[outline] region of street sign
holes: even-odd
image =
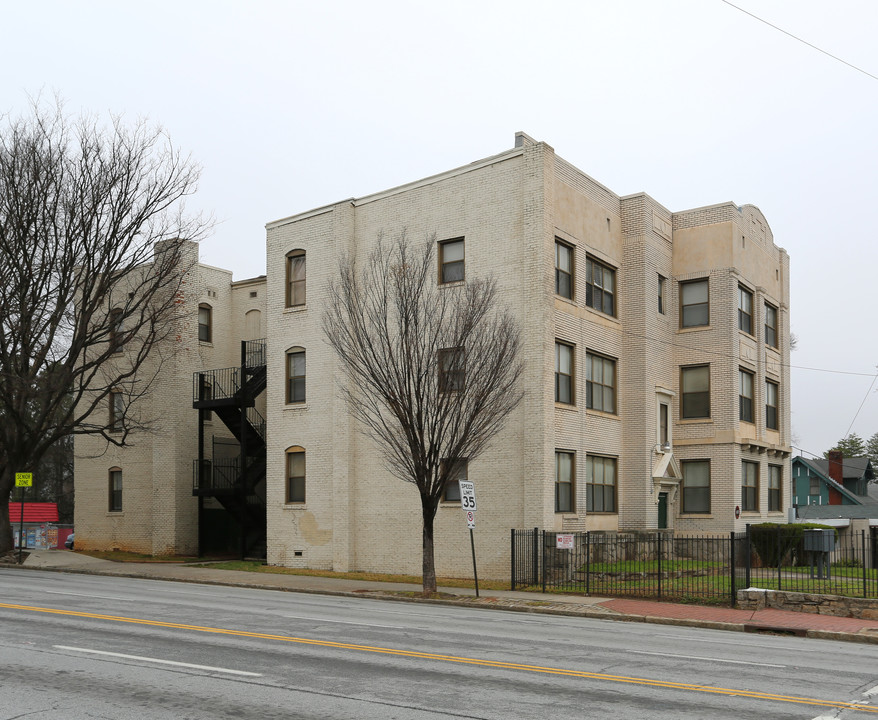
[[[464,511],[471,511],[475,512],[477,508],[474,487],[474,483],[470,481],[460,480],[459,483],[461,498],[461,506]]]
[[[32,473],[15,473],[15,483],[16,487],[32,487]]]
[[[557,534],[556,537],[556,549],[572,549],[574,546],[574,534]]]
[[[466,517],[468,528],[474,529],[475,525],[475,517],[474,512],[470,511],[466,511]]]

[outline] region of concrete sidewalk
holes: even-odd
[[[122,563],[99,559],[66,550],[30,551],[23,568],[126,577],[141,578],[310,593],[327,594],[505,609],[512,611],[601,618],[752,632],[772,632],[811,637],[878,644],[878,621],[767,609],[755,611],[730,608],[660,602],[636,599],[614,599],[577,595],[564,595],[514,591],[482,591],[477,599],[473,589],[439,587],[442,598],[430,600],[407,595],[422,590],[419,584],[370,581],[312,576],[235,571],[177,563]]]

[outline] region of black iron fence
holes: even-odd
[[[838,537],[835,530],[821,531],[799,525],[748,525],[746,532],[704,536],[676,535],[671,532],[621,533],[592,532],[560,533],[536,529],[511,531],[512,588],[616,596],[630,595],[671,600],[735,604],[737,590],[747,587],[826,594],[878,598],[878,560],[866,531]]]

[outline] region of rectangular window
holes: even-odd
[[[746,422],[754,423],[753,404],[753,399],[754,377],[753,373],[739,368],[739,420]]]
[[[781,511],[782,495],[781,490],[782,470],[781,466],[772,465],[768,465],[768,511]]]
[[[616,512],[616,460],[612,458],[593,456],[587,456],[587,512],[603,512],[612,513]]]
[[[680,417],[684,419],[699,418],[710,418],[710,365],[681,367],[681,398]]]
[[[664,403],[659,403],[659,436],[661,447],[667,447],[670,445],[669,424],[669,406]]]
[[[683,461],[681,465],[683,480],[682,505],[681,509],[683,513],[709,513],[711,509],[710,487],[711,483],[710,472],[710,462],[706,460],[699,460],[695,461]]]
[[[587,258],[586,279],[586,305],[610,316],[615,316],[615,270],[591,258]]]
[[[109,500],[108,508],[109,512],[121,512],[123,508],[122,501],[122,471],[118,469],[109,470],[109,492],[108,496]]]
[[[438,379],[440,392],[458,392],[464,390],[465,372],[465,357],[463,348],[440,349],[438,358],[439,368]]]
[[[461,498],[459,482],[467,480],[468,474],[468,464],[466,459],[460,461],[459,465],[447,479],[444,487],[442,500],[446,502],[453,502],[460,503]],[[448,461],[442,460],[443,470]]]
[[[287,353],[287,403],[303,403],[306,399],[306,355],[304,350],[296,350]]]
[[[456,239],[444,241],[439,244],[440,283],[450,283],[464,280],[464,238],[458,238]]]
[[[738,292],[738,324],[739,330],[752,335],[752,312],[753,294],[744,287],[739,285]]]
[[[560,296],[569,299],[573,299],[574,283],[574,249],[570,246],[556,239],[555,244],[555,293]]]
[[[771,381],[766,381],[766,429],[779,430],[778,408],[779,394],[779,385]]]
[[[616,364],[615,360],[590,353],[586,353],[586,408],[593,409],[609,413],[616,413],[615,391],[616,375]]]
[[[778,348],[778,333],[777,328],[778,324],[777,309],[766,302],[765,307],[765,342],[767,346]]]
[[[666,278],[659,274],[658,277],[657,298],[658,306],[658,312],[661,314],[665,314],[665,307],[664,302]]]
[[[742,461],[742,497],[741,506],[743,511],[757,512],[759,508],[759,467],[757,463],[746,461]]]
[[[124,407],[124,397],[122,393],[113,391],[109,393],[109,432],[119,432],[123,429]]]
[[[212,342],[212,310],[210,306],[204,304],[199,306],[198,313],[198,337],[200,341],[207,342]]]
[[[820,496],[820,482],[818,476],[809,476],[809,495],[814,496]]]
[[[287,503],[305,503],[305,451],[300,448],[287,451]]]
[[[555,451],[556,462],[555,481],[555,512],[575,512],[574,501],[574,453],[559,451]]]
[[[573,360],[574,350],[572,346],[559,342],[555,342],[555,402],[570,404],[574,404],[574,387]]]
[[[306,256],[304,250],[294,250],[287,255],[286,260],[286,278],[287,282],[286,291],[286,307],[300,306],[305,305],[306,295]]]
[[[708,279],[680,283],[680,302],[681,310],[680,323],[682,328],[705,326],[709,325],[709,283]]]

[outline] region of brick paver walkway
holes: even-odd
[[[684,620],[688,619],[712,622],[728,623],[759,627],[795,630],[811,630],[831,632],[859,633],[863,631],[871,631],[878,632],[878,620],[870,620],[770,609],[754,611],[730,608],[668,603],[633,599],[612,599],[599,603],[604,607],[623,614]]]

